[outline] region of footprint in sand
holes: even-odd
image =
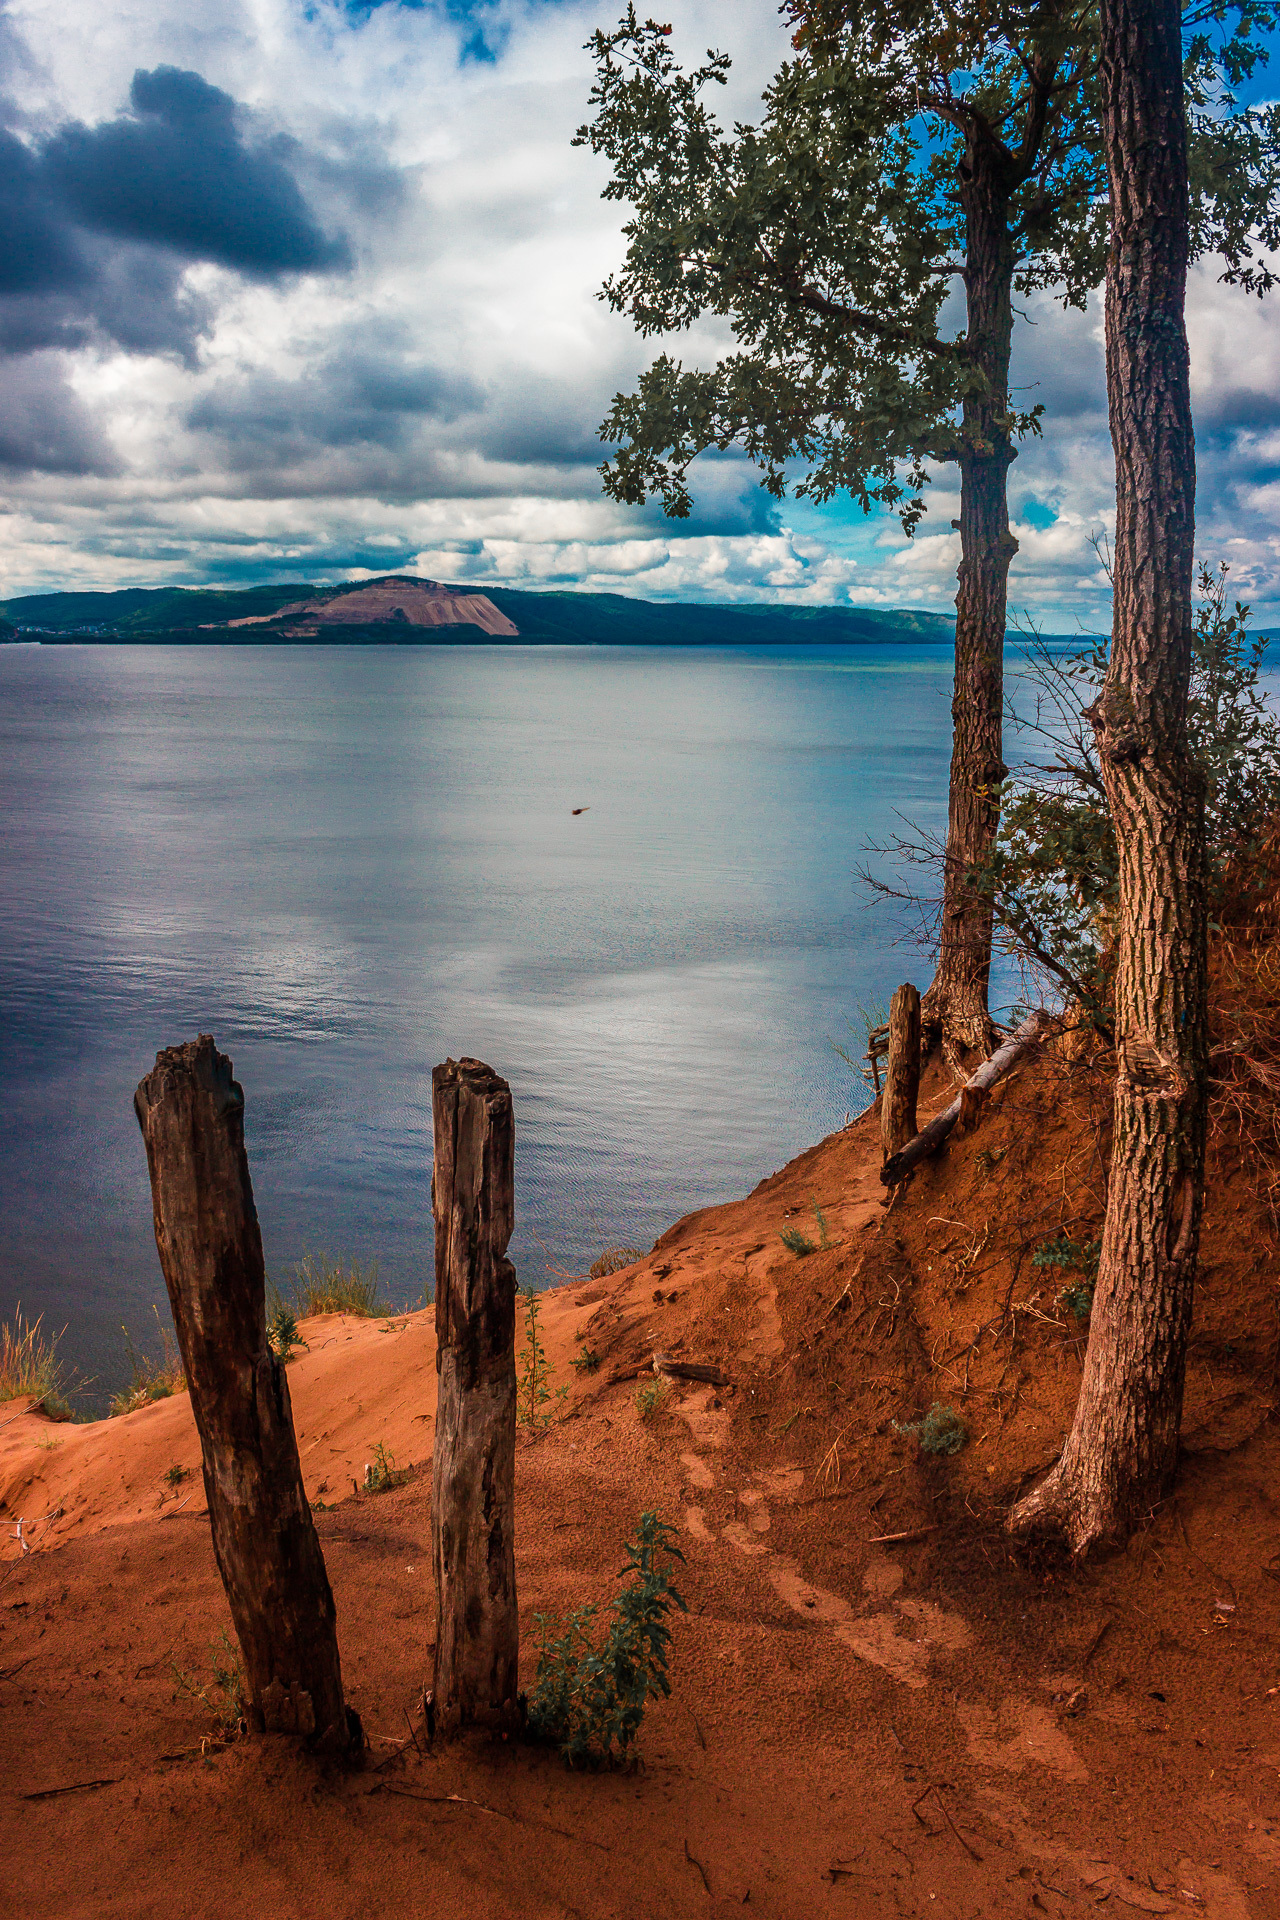
[[[685,1452],[680,1455],[680,1461],[685,1470],[690,1484],[706,1491],[715,1485],[715,1475],[708,1466],[695,1452]]]
[[[932,1651],[955,1652],[970,1644],[971,1632],[963,1619],[929,1603],[907,1600],[899,1601],[890,1612],[858,1613],[844,1598],[806,1582],[795,1564],[778,1556],[767,1572],[778,1596],[802,1616],[822,1621],[859,1659],[879,1667],[915,1690],[926,1686]]]
[[[1069,1782],[1083,1783],[1089,1776],[1070,1739],[1044,1705],[1012,1696],[1002,1703],[999,1726],[991,1708],[980,1702],[957,1703],[957,1716],[964,1727],[971,1756],[983,1766],[1018,1771],[1030,1762],[1045,1766]]]

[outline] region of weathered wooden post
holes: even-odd
[[[432,1078],[434,1151],[432,1187],[435,1239],[438,1405],[434,1441],[432,1527],[437,1626],[432,1703],[436,1725],[446,1732],[468,1723],[502,1724],[517,1718],[518,1627],[514,1561],[515,1365],[515,1271],[505,1256],[514,1221],[514,1130],[510,1087],[485,1064],[466,1058],[435,1067]]]
[[[161,1051],[133,1101],[146,1145],[157,1244],[200,1438],[213,1543],[244,1661],[252,1720],[259,1730],[304,1735],[317,1748],[346,1754],[362,1746],[360,1722],[344,1702],[332,1593],[303,1485],[285,1370],[266,1340],[264,1259],[243,1137],[243,1095],[228,1060],[204,1034],[195,1042]]]
[[[881,1109],[881,1132],[886,1161],[896,1155],[917,1132],[916,1112],[920,1073],[921,1031],[921,996],[911,983],[904,983],[893,995],[889,1019],[886,1077]]]

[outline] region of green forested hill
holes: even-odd
[[[546,644],[682,645],[794,644],[905,639],[951,642],[955,620],[930,612],[754,604],[720,605],[651,602],[613,594],[561,591],[539,592],[473,584],[461,591],[483,594],[518,627],[521,641]],[[304,581],[243,589],[171,588],[41,594],[0,602],[0,615],[17,633],[91,643],[110,639],[241,644],[284,642],[289,637],[263,628],[230,628],[227,623],[250,616],[269,616],[281,607],[315,595],[325,599],[363,582],[317,588]],[[324,629],[310,644],[376,642],[404,644],[465,644],[475,639],[475,627],[457,626],[429,629],[390,625]]]

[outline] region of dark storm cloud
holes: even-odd
[[[92,127],[72,122],[33,147],[0,129],[0,348],[12,355],[106,338],[133,352],[175,352],[190,360],[213,318],[208,302],[182,287],[184,269],[196,261],[209,261],[262,281],[343,268],[351,259],[346,240],[325,233],[299,190],[291,167],[307,159],[295,143],[278,139],[251,145],[235,101],[194,73],[160,66],[134,75],[128,113]],[[371,162],[362,155],[357,194],[373,191]]]
[[[92,128],[76,123],[60,129],[44,147],[43,171],[73,219],[89,230],[169,249],[188,260],[208,260],[258,278],[332,269],[350,263],[347,244],[322,233],[285,162],[293,143],[278,140],[252,150],[244,142],[235,101],[194,73],[165,66],[135,74],[130,93],[131,114]]]

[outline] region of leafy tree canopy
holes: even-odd
[[[576,136],[613,166],[605,197],[629,204],[626,259],[602,296],[648,337],[681,332],[703,319],[728,321],[737,347],[697,369],[662,351],[630,395],[618,395],[600,434],[619,448],[602,470],[607,493],[628,504],[656,495],[675,517],[690,511],[689,465],[700,452],[741,447],[758,466],[767,491],[826,500],[839,491],[896,509],[909,533],[919,523],[930,462],[963,459],[974,434],[1039,432],[1040,406],[1015,410],[997,393],[994,419],[968,406],[993,385],[973,308],[974,262],[966,256],[965,184],[981,164],[995,181],[1017,293],[1051,290],[1067,306],[1082,307],[1103,276],[1108,214],[1100,130],[1097,7],[1052,0],[998,7],[987,0],[789,0],[796,48],[765,94],[759,123],[723,129],[708,105],[709,89],[724,84],[730,60],[716,51],[690,73],[677,66],[668,28],[628,8],[616,31],[595,33],[594,117]],[[1193,250],[1222,256],[1226,280],[1262,294],[1275,282],[1267,254],[1280,244],[1280,109],[1240,107],[1234,90],[1267,59],[1266,35],[1280,25],[1278,0],[1196,0],[1183,11],[1194,197]],[[969,288],[968,324],[957,330],[944,306],[953,281]]]

